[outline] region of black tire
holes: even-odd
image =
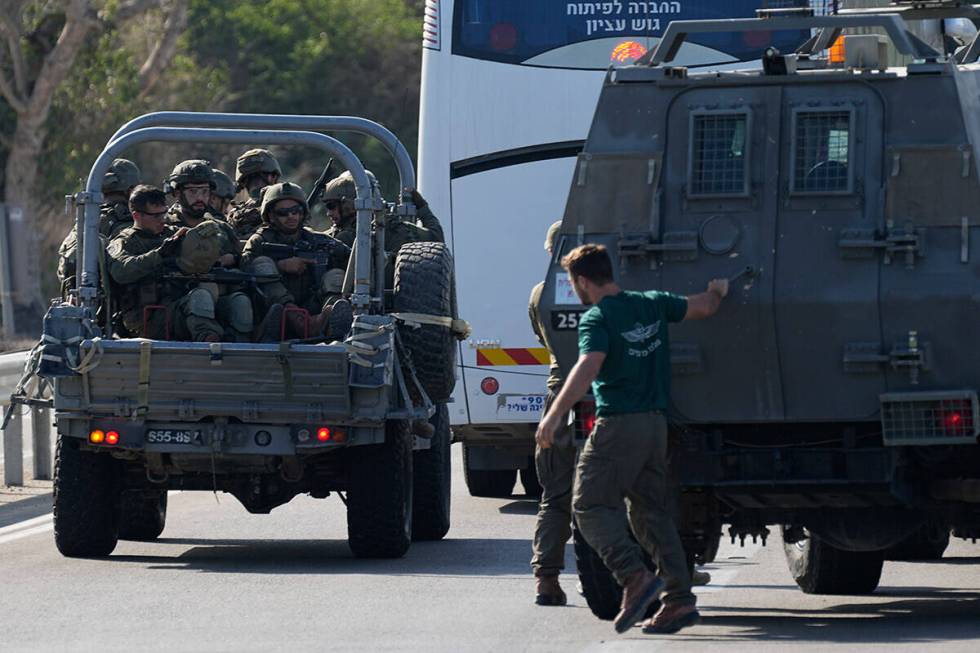
[[[157,539],[162,533],[165,527],[167,511],[167,490],[128,490],[121,493],[119,525],[119,538],[124,540],[141,541],[149,541]]]
[[[533,457],[529,465],[519,471],[519,475],[526,497],[538,500],[541,498],[543,490],[538,477]]]
[[[896,561],[934,561],[942,559],[944,553],[949,544],[950,538],[950,528],[940,524],[928,524],[921,527],[903,541],[891,547],[885,551],[885,559]]]
[[[387,423],[385,444],[354,446],[348,452],[348,482],[347,501],[348,543],[353,554],[360,558],[398,558],[404,556],[411,544],[413,497],[412,445],[413,441],[407,421],[392,420]]]
[[[451,523],[451,473],[450,430],[448,408],[445,404],[438,406],[430,422],[435,427],[429,450],[414,451],[413,470],[414,477],[412,535],[412,540],[440,540],[448,533]]]
[[[454,306],[454,265],[452,257],[446,245],[438,242],[417,242],[403,245],[398,252],[395,264],[394,279],[393,307],[396,312],[455,317]],[[455,371],[457,356],[457,340],[449,328],[427,324],[417,328],[400,324],[399,333],[417,377],[432,403],[448,403],[455,386]]]
[[[463,442],[463,453],[464,475],[467,487],[471,496],[489,498],[506,498],[511,496],[517,477],[517,470],[512,469],[500,470],[476,470],[471,468],[470,459],[470,445]]]
[[[81,450],[79,441],[59,434],[57,441],[54,487],[54,507],[53,511],[55,543],[59,551],[66,557],[97,557],[108,556],[114,549],[118,541],[119,493],[119,468],[117,462],[107,454]]]
[[[577,569],[583,595],[592,613],[601,620],[613,620],[619,611],[622,598],[622,589],[600,557],[585,539],[574,521],[572,527],[574,549]],[[645,616],[650,618],[660,607],[660,601],[655,601],[648,610]],[[654,564],[644,552],[644,560],[651,572],[657,570]]]
[[[798,542],[785,542],[786,527],[784,527],[784,550],[791,575],[805,594],[858,595],[869,594],[877,588],[882,571],[884,556],[884,551],[859,552],[842,550],[832,546],[815,535],[811,534]]]

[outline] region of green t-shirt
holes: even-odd
[[[596,414],[600,416],[668,409],[671,373],[668,328],[668,323],[682,321],[687,311],[687,298],[658,291],[639,292],[623,291],[616,295],[605,297],[582,316],[578,327],[579,353],[604,352],[607,356],[592,387],[596,400]]]

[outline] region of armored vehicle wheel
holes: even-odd
[[[443,538],[450,529],[451,475],[450,431],[448,409],[444,403],[438,407],[430,422],[435,430],[429,449],[413,452],[413,477],[414,475],[412,540],[438,540]]]
[[[418,242],[404,245],[399,250],[395,264],[393,306],[396,312],[455,317],[454,294],[454,268],[452,256],[445,244],[434,242]],[[423,325],[417,329],[403,324],[399,329],[399,333],[411,360],[415,372],[426,393],[434,403],[445,403],[450,399],[455,385],[455,370],[457,355],[457,341],[451,330],[443,326]]]
[[[119,538],[124,540],[145,541],[153,540],[159,537],[165,528],[167,509],[167,500],[168,494],[166,490],[128,490],[121,493],[119,525]]]
[[[885,551],[885,559],[899,561],[933,561],[942,559],[944,553],[949,544],[950,536],[949,528],[941,524],[929,524],[917,530],[906,539],[891,547]]]
[[[413,442],[408,423],[401,420],[390,420],[386,427],[386,439],[383,444],[352,447],[348,452],[348,480],[347,503],[348,537],[349,547],[357,558],[401,558],[410,547],[412,528]]]
[[[785,542],[786,527],[783,527],[784,541],[784,550],[791,575],[805,594],[838,594],[849,595],[868,594],[874,591],[878,585],[883,565],[884,551],[859,552],[842,550],[834,547],[812,534],[797,542]]]
[[[597,553],[588,543],[574,522],[572,528],[574,549],[577,569],[583,595],[592,613],[598,618],[604,620],[613,620],[619,611],[623,590]],[[648,610],[646,616],[652,616],[660,607],[660,601],[655,601]],[[644,553],[644,561],[653,572],[657,569],[655,565]]]
[[[464,442],[463,447],[463,453],[464,475],[467,487],[471,496],[490,498],[505,498],[511,496],[517,476],[517,470],[510,469],[500,470],[484,470],[472,469],[470,458],[469,445]]]
[[[97,557],[109,555],[114,549],[118,540],[119,496],[118,485],[118,467],[115,460],[106,454],[80,450],[79,441],[59,434],[57,444],[54,487],[54,530],[56,547],[64,555],[70,557]]]
[[[542,495],[542,487],[538,478],[536,467],[532,457],[529,465],[519,471],[520,480],[525,492],[526,496],[533,499],[540,499]]]

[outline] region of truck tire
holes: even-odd
[[[574,522],[572,523],[573,544],[579,580],[581,584],[582,593],[592,613],[601,620],[613,620],[619,611],[622,598],[622,589],[600,557],[585,539]],[[660,601],[655,601],[648,610],[645,616],[650,618],[660,607]],[[644,551],[644,561],[651,571],[656,571],[656,566]]]
[[[902,561],[934,561],[942,559],[944,553],[949,544],[950,538],[950,529],[942,524],[928,524],[918,529],[906,539],[886,550],[885,555],[885,560]]]
[[[538,477],[534,459],[532,457],[528,466],[519,471],[520,480],[527,497],[537,500],[541,498],[543,490]]]
[[[118,540],[119,496],[119,478],[117,462],[107,454],[83,451],[78,440],[58,434],[53,493],[53,515],[55,543],[62,555],[69,557],[98,557],[107,556],[115,549]]]
[[[386,438],[383,444],[354,446],[348,452],[348,480],[347,501],[348,545],[355,556],[361,558],[398,558],[404,556],[410,546],[412,529],[413,482],[412,459],[412,437],[408,422],[401,420],[389,420],[386,426]]]
[[[868,594],[874,591],[878,585],[882,571],[884,556],[884,551],[847,551],[836,548],[811,533],[806,538],[798,542],[786,542],[784,537],[784,550],[791,575],[805,594],[857,595]]]
[[[463,442],[463,458],[465,482],[471,496],[489,498],[506,498],[511,496],[516,481],[517,471],[513,469],[499,470],[476,470],[471,468],[469,450],[471,446]]]
[[[166,490],[128,490],[121,493],[119,525],[119,538],[124,540],[141,541],[149,541],[157,539],[162,533],[165,527],[167,510],[167,500],[168,494]]]
[[[455,317],[454,294],[454,265],[452,257],[446,245],[438,242],[417,242],[403,245],[398,252],[395,264],[394,279],[393,307],[396,312]],[[417,328],[406,325],[399,325],[399,334],[418,378],[430,400],[436,404],[449,402],[455,386],[455,372],[458,342],[449,328],[427,324]]]
[[[441,404],[430,421],[435,430],[428,450],[414,451],[413,474],[414,478],[412,536],[412,540],[439,540],[445,537],[450,528],[451,490],[451,469],[450,432],[448,406]]]

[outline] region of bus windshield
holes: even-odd
[[[592,2],[570,2],[566,0],[456,0],[453,21],[453,55],[504,63],[564,68],[603,69],[612,64],[630,64],[655,46],[671,21],[678,20],[753,17],[761,4],[770,7],[807,7],[807,0],[778,0],[762,3],[758,0],[678,0],[667,2],[617,0]],[[693,66],[710,66],[758,59],[762,50],[771,45],[790,53],[810,36],[808,31],[788,32],[696,35],[690,38],[675,64]]]

